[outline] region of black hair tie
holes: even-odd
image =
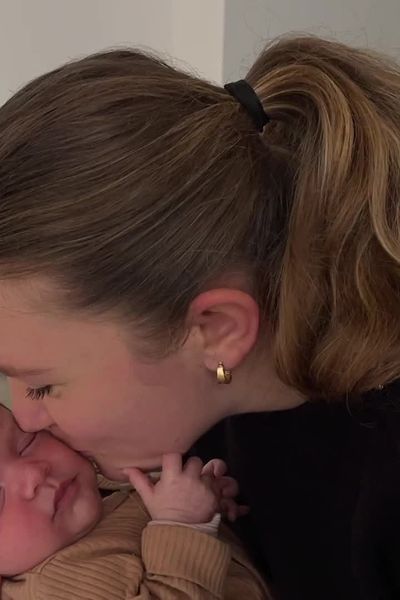
[[[242,105],[252,119],[256,126],[258,131],[262,132],[265,126],[270,120],[269,116],[266,113],[258,96],[252,87],[244,80],[238,80],[238,81],[226,84],[224,87],[228,92],[232,96]]]

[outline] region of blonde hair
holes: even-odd
[[[399,236],[400,152],[400,71],[388,60],[340,44],[309,37],[281,38],[267,47],[245,78],[253,86],[271,120],[260,136],[246,111],[224,89],[178,71],[154,57],[132,50],[107,51],[66,65],[31,82],[0,109],[0,272],[2,277],[46,274],[55,278],[67,304],[77,309],[112,310],[144,320],[154,333],[180,336],[190,302],[213,280],[237,267],[249,274],[263,317],[272,325],[277,371],[284,381],[311,396],[335,396],[367,390],[400,376]]]

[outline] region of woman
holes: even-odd
[[[400,128],[400,72],[394,64],[341,45],[312,38],[281,39],[264,50],[244,81],[221,88],[171,68],[157,59],[128,49],[99,54],[66,65],[29,83],[0,110],[0,370],[10,377],[14,413],[24,430],[47,428],[79,450],[93,456],[107,475],[119,478],[126,467],[155,468],[164,452],[187,452],[196,439],[221,420],[223,424],[200,445],[202,454],[218,452],[228,460],[251,510],[243,535],[275,585],[278,599],[393,598],[399,593],[400,545],[398,512],[400,489],[394,419],[384,400],[396,397],[387,386],[382,393],[372,393],[400,376],[399,240]]]

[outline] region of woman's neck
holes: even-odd
[[[231,415],[249,412],[258,412],[288,410],[301,405],[308,400],[300,392],[281,381],[277,375],[271,357],[265,355],[250,358],[233,373],[233,379],[231,384],[226,386],[224,391],[227,396],[228,409]]]

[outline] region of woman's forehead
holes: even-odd
[[[0,307],[13,313],[50,313],[50,308],[55,306],[56,291],[52,282],[49,278],[39,277],[23,277],[19,278],[5,279],[0,280]]]
[[[15,377],[21,374],[33,374],[48,367],[48,361],[54,353],[59,343],[63,338],[63,330],[67,331],[61,322],[57,323],[46,315],[19,310],[12,305],[6,305],[0,301],[0,372],[10,377]]]

